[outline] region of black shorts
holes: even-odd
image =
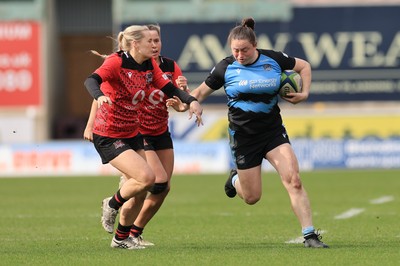
[[[93,141],[94,145],[102,160],[103,165],[108,163],[119,155],[123,152],[127,150],[131,149],[135,151],[142,150],[144,149],[143,142],[143,138],[140,134],[134,137],[130,138],[114,138],[102,136],[93,133]]]
[[[285,128],[283,125],[270,131],[259,134],[246,135],[235,132],[229,129],[229,134],[231,153],[232,151],[233,160],[236,165],[237,169],[248,169],[260,165],[265,157],[266,153],[277,147],[282,144],[287,143],[291,144]]]
[[[158,150],[173,149],[173,143],[170,132],[168,130],[166,131],[160,135],[155,136],[147,135],[143,135],[144,145],[145,152],[146,151],[151,150],[156,151]]]

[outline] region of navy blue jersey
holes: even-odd
[[[205,81],[206,85],[215,90],[224,87],[228,100],[227,104],[229,108],[228,116],[230,129],[247,134],[256,134],[282,125],[282,120],[278,103],[278,94],[281,74],[283,70],[293,69],[295,65],[295,59],[281,52],[258,49],[259,53],[258,59],[252,65],[242,65],[237,62],[233,56],[228,57],[220,61],[213,69]]]

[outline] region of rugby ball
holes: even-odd
[[[281,77],[281,82],[279,90],[279,95],[282,97],[286,97],[287,92],[288,93],[295,92],[301,92],[302,88],[302,80],[300,74],[292,70],[286,70],[282,72]]]

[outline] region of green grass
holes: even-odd
[[[238,198],[230,199],[225,196],[223,190],[226,175],[174,176],[171,191],[164,205],[145,230],[144,237],[157,245],[143,250],[118,250],[110,248],[111,235],[104,232],[100,224],[100,201],[114,192],[118,184],[118,177],[98,177],[8,178],[0,179],[0,265],[232,265],[398,265],[400,258],[399,200],[400,192],[400,170],[369,170],[365,171],[330,171],[306,172],[302,174],[303,182],[309,194],[314,215],[314,225],[324,231],[322,240],[330,245],[331,249],[306,249],[300,244],[288,244],[284,242],[300,237],[300,227],[290,208],[287,195],[275,173],[265,173],[263,180],[263,196],[260,202],[253,206],[246,205]],[[352,208],[364,208],[364,212],[352,218],[339,220],[333,217]],[[391,195],[395,200],[382,204],[371,204],[369,200]]]

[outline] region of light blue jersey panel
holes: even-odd
[[[236,61],[227,67],[225,74],[225,89],[228,100],[228,107],[238,108],[246,112],[250,111],[256,113],[269,113],[278,102],[278,92],[280,84],[281,69],[277,62],[269,57],[262,54],[254,64],[245,66],[238,63]]]

